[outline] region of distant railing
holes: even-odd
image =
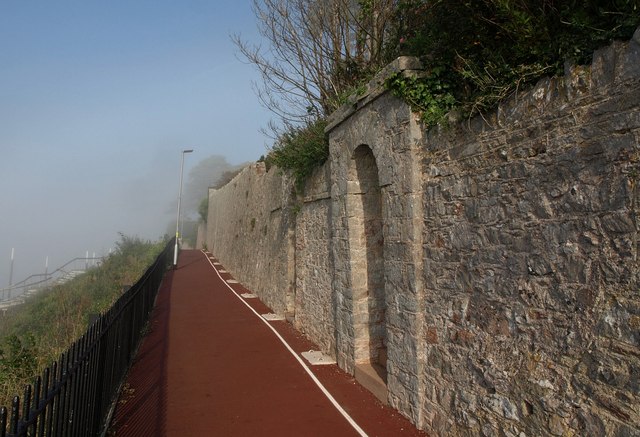
[[[0,288],[0,304],[5,303],[14,303],[18,304],[24,302],[24,297],[58,283],[63,283],[79,274],[86,272],[90,268],[98,266],[102,261],[103,257],[94,257],[76,258],[70,260],[60,267],[52,271],[38,274],[33,274],[23,280],[8,287]]]
[[[82,437],[99,435],[107,425],[106,418],[135,352],[143,327],[147,321],[165,272],[172,259],[173,243],[172,239],[136,284],[127,290],[109,310],[93,323],[84,336],[77,341],[35,381],[33,386],[26,386],[22,404],[19,396],[14,397],[10,413],[4,406],[0,410],[0,437],[53,436],[75,436]]]

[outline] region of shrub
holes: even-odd
[[[463,114],[470,115],[495,107],[498,102],[522,86],[536,81],[544,75],[562,72],[565,61],[581,64],[588,62],[594,50],[616,39],[629,39],[640,22],[640,10],[637,0],[600,1],[558,0],[402,0],[397,8],[394,31],[395,37],[388,50],[398,54],[417,56],[422,60],[427,70],[424,77],[413,82],[406,80],[400,86],[397,80],[388,84],[392,90],[418,108],[426,107],[425,122],[433,125],[451,105],[452,97]],[[421,104],[410,101],[416,94],[421,97]],[[443,98],[443,90],[452,96]]]
[[[199,205],[198,211],[200,218],[201,222],[205,223],[207,222],[208,214],[209,198],[207,194],[201,201]]]
[[[291,127],[281,135],[276,143],[271,150],[266,159],[269,165],[273,164],[281,169],[290,171],[298,188],[302,187],[306,179],[311,173],[313,169],[323,164],[328,157],[329,150],[328,143],[324,130],[327,125],[326,120],[320,119],[300,127]]]

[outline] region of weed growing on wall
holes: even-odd
[[[328,157],[328,142],[325,136],[324,130],[327,124],[325,120],[321,119],[301,127],[292,127],[282,134],[265,160],[270,165],[276,165],[279,169],[290,171],[296,183],[297,188],[301,189],[306,179],[311,173],[313,169],[323,164]]]
[[[451,87],[442,76],[443,69],[435,68],[423,77],[405,77],[400,73],[394,75],[387,80],[385,85],[393,94],[404,99],[412,108],[416,112],[421,113],[423,121],[428,125],[433,125],[440,121],[456,104],[456,100],[451,91]]]
[[[450,109],[454,108],[464,115],[469,116],[494,108],[500,101],[517,90],[538,80],[543,76],[562,72],[566,61],[578,64],[588,63],[594,50],[616,39],[628,40],[640,23],[640,8],[638,0],[623,0],[612,2],[591,1],[527,0],[406,0],[399,3],[394,22],[395,38],[388,48],[390,53],[420,57],[426,69],[426,74],[418,79],[396,77],[387,83],[389,88],[423,114],[424,120],[429,126],[439,122]]]

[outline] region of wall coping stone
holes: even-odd
[[[397,58],[376,74],[372,80],[367,83],[365,92],[358,94],[353,94],[348,98],[348,102],[329,115],[328,120],[328,124],[325,129],[325,133],[329,133],[355,113],[384,94],[388,91],[384,85],[385,81],[395,74],[400,73],[406,77],[414,77],[418,75],[423,71],[423,67],[418,58],[407,56],[402,56]]]
[[[591,86],[606,87],[614,82],[637,78],[637,74],[640,68],[634,58],[640,58],[640,27],[638,27],[628,42],[615,41],[612,45],[607,46],[595,51],[590,64],[590,76]],[[399,73],[407,77],[417,77],[425,70],[418,57],[402,56],[397,58],[385,67],[368,82],[363,93],[350,95],[346,103],[329,115],[325,134],[329,133],[339,125],[365,106],[372,102],[388,91],[384,85],[385,81],[393,75]],[[581,81],[585,66],[566,65],[565,74],[560,76],[543,77],[524,95],[533,95],[536,89],[544,98],[549,98],[551,94],[551,88],[558,87],[564,92],[566,98],[575,98],[587,91]],[[514,95],[500,103],[493,113],[493,117],[505,116],[504,112],[507,107],[512,111],[518,106],[518,96]],[[501,127],[506,120],[495,119],[495,123],[488,123],[491,127],[496,124]],[[486,124],[488,120],[478,117],[484,121],[481,125]],[[528,103],[535,99],[528,98]],[[455,113],[450,116],[455,120]],[[611,71],[606,71],[608,67]],[[480,130],[484,130],[482,125]]]

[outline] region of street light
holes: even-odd
[[[180,180],[178,201],[177,212],[176,227],[176,231],[174,253],[174,258],[173,263],[174,269],[177,268],[178,252],[179,248],[178,245],[178,241],[180,237],[180,231],[179,227],[180,223],[180,212],[182,191],[183,173],[184,166],[185,154],[193,152],[193,149],[182,150],[182,156],[180,176]]]

